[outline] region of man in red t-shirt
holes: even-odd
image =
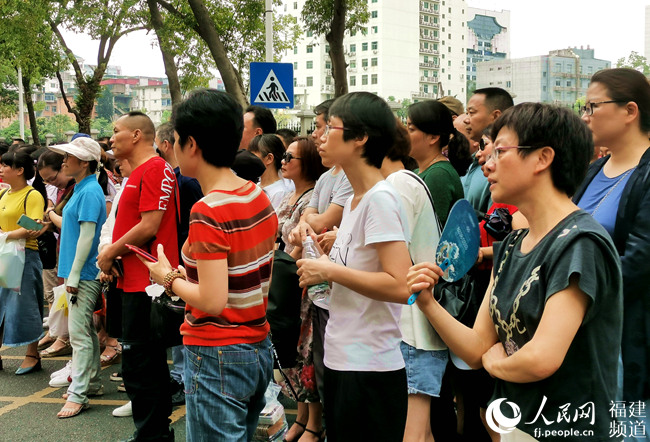
[[[98,257],[98,265],[104,274],[118,276],[118,287],[123,290],[122,304],[123,352],[122,369],[125,386],[132,404],[134,424],[137,428],[132,440],[174,440],[173,431],[170,427],[171,402],[169,392],[169,373],[167,365],[165,346],[152,338],[150,327],[151,298],[145,293],[145,287],[151,284],[148,270],[124,244],[132,244],[151,252],[156,250],[158,244],[162,244],[170,261],[174,266],[178,265],[177,212],[176,178],[173,170],[165,160],[156,155],[154,144],[155,128],[149,117],[140,112],[131,112],[116,120],[111,140],[115,158],[128,160],[133,169],[119,201],[113,233],[113,243],[102,250]],[[116,260],[121,256],[123,275],[119,271]]]

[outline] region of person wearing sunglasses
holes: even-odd
[[[285,153],[285,148],[282,139],[274,134],[262,134],[254,137],[248,146],[248,150],[259,158],[264,164],[266,169],[260,178],[260,185],[269,198],[274,208],[279,206],[284,197],[295,189],[292,181],[283,177],[280,173],[282,163],[282,159]]]
[[[646,331],[650,329],[650,225],[648,218],[650,214],[650,152],[648,136],[650,129],[650,86],[644,75],[632,69],[618,68],[599,71],[592,78],[586,97],[587,102],[582,109],[582,118],[592,131],[594,144],[606,147],[610,155],[593,162],[585,180],[573,197],[576,204],[592,215],[612,236],[622,261],[624,298],[622,354],[622,396],[625,401],[639,401],[650,408],[650,342]],[[650,424],[645,417],[646,432]]]
[[[517,427],[501,435],[502,441],[531,440],[541,437],[537,430],[566,431],[564,440],[581,440],[585,431],[593,432],[592,441],[610,440],[610,427],[617,422],[610,413],[610,402],[616,399],[617,378],[616,373],[622,328],[622,281],[619,258],[612,240],[602,226],[569,199],[584,178],[593,150],[592,137],[586,125],[569,109],[538,103],[522,103],[508,110],[493,125],[494,150],[485,165],[493,201],[517,206],[531,227],[511,232],[502,242],[494,243],[494,271],[473,328],[463,325],[448,314],[433,297],[432,289],[442,274],[441,268],[431,263],[417,264],[410,269],[407,283],[411,294],[423,290],[417,300],[418,305],[450,349],[473,368],[482,367],[496,379],[490,407],[500,407],[512,418],[507,405],[495,401],[504,398],[519,409],[518,419],[508,427]],[[580,407],[591,407],[589,418],[555,419],[568,405],[572,417]],[[488,424],[501,431],[489,415]]]

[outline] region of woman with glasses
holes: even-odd
[[[88,396],[104,394],[100,378],[100,355],[99,340],[94,326],[93,315],[97,301],[101,295],[101,289],[96,262],[101,227],[106,219],[106,204],[104,193],[95,174],[99,167],[101,175],[103,170],[100,165],[101,149],[98,143],[87,137],[79,137],[67,144],[50,146],[50,149],[63,155],[63,174],[74,179],[76,183],[74,193],[66,205],[61,217],[51,209],[45,214],[57,225],[61,225],[61,245],[59,259],[58,276],[64,279],[69,308],[68,320],[70,339],[73,349],[71,382],[65,395],[66,403],[56,416],[61,419],[70,418],[76,416],[88,407]]]
[[[606,231],[587,213],[580,209],[569,199],[583,179],[593,152],[593,141],[586,125],[570,110],[546,104],[524,103],[508,109],[493,125],[494,149],[485,166],[494,202],[516,205],[529,222],[530,227],[512,232],[503,241],[494,244],[494,271],[473,328],[466,327],[449,315],[433,297],[432,290],[443,271],[433,263],[416,264],[408,271],[408,288],[413,293],[422,290],[416,302],[449,348],[473,368],[482,367],[495,378],[495,387],[487,417],[488,425],[501,435],[503,441],[549,439],[552,431],[562,432],[563,440],[582,440],[587,431],[592,441],[610,440],[610,428],[617,423],[610,413],[610,402],[616,398],[616,371],[621,334],[622,292],[620,266],[615,247]]]
[[[294,190],[292,181],[282,177],[280,173],[280,169],[282,165],[282,158],[285,152],[285,148],[281,138],[274,134],[265,134],[255,136],[251,141],[248,148],[249,152],[255,154],[265,165],[266,169],[260,178],[260,185],[270,200],[274,208],[279,206],[285,196]]]
[[[624,304],[623,319],[622,362],[623,367],[622,394],[624,401],[644,401],[646,409],[650,408],[650,339],[648,333],[650,328],[650,224],[648,215],[650,210],[650,153],[648,135],[650,131],[650,86],[644,75],[633,69],[618,68],[599,71],[592,77],[582,114],[582,118],[592,131],[594,144],[606,147],[609,155],[594,162],[589,169],[585,180],[573,197],[576,204],[592,215],[610,234],[621,258],[623,273]],[[646,418],[646,433],[650,427]]]
[[[290,144],[282,158],[281,176],[294,182],[295,190],[284,197],[276,209],[279,225],[279,236],[284,244],[284,250],[295,259],[301,258],[302,248],[291,244],[288,239],[291,232],[298,224],[301,216],[309,204],[316,181],[326,170],[322,163],[316,146],[312,138],[298,137]],[[322,407],[315,382],[312,348],[313,331],[312,320],[313,303],[304,292],[300,312],[302,325],[297,350],[298,354],[296,367],[287,367],[285,373],[298,397],[298,412],[295,423],[286,435],[286,440],[292,441],[305,440],[310,437],[317,441],[322,427],[321,423]],[[283,392],[291,398],[289,385],[283,385]],[[308,433],[301,437],[302,433]]]
[[[428,100],[411,105],[408,112],[407,127],[411,142],[411,156],[419,163],[416,172],[426,183],[433,198],[436,213],[443,228],[445,225],[449,212],[456,201],[463,198],[464,194],[457,168],[459,162],[465,162],[465,157],[469,157],[469,143],[466,137],[459,133],[454,126],[451,114],[445,105],[435,100]],[[447,145],[447,157],[442,151]],[[465,171],[470,163],[463,163]]]

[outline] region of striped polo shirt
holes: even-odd
[[[197,261],[226,259],[228,266],[228,301],[222,313],[217,316],[208,314],[187,304],[182,332],[184,345],[218,346],[258,342],[266,338],[269,328],[266,318],[266,312],[275,240],[277,235],[278,221],[271,203],[263,191],[251,181],[240,188],[232,191],[214,190],[193,205],[190,217],[189,237],[183,247],[182,257],[190,280],[198,281]]]

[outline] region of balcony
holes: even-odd
[[[420,53],[433,54],[438,51],[434,51],[434,49],[430,48],[425,48],[422,46],[420,46]]]
[[[327,93],[333,93],[334,91],[334,86],[332,85],[322,85],[321,87],[321,91]]]
[[[437,65],[433,62],[420,62],[419,65],[422,68],[437,68],[440,66],[438,65]]]
[[[438,37],[436,37],[430,34],[428,35],[421,33],[420,39],[436,42],[440,42],[440,38]]]
[[[412,98],[435,99],[438,98],[437,94],[433,93],[427,93],[423,92],[419,91],[421,92],[413,92],[412,94]]]
[[[420,82],[429,83],[436,83],[438,82],[438,78],[437,76],[429,77],[425,76],[421,76],[420,78]]]
[[[429,2],[429,6],[427,7],[424,6],[424,2],[421,1],[420,4],[420,12],[423,12],[432,14],[437,12],[438,11],[434,11],[433,5]]]

